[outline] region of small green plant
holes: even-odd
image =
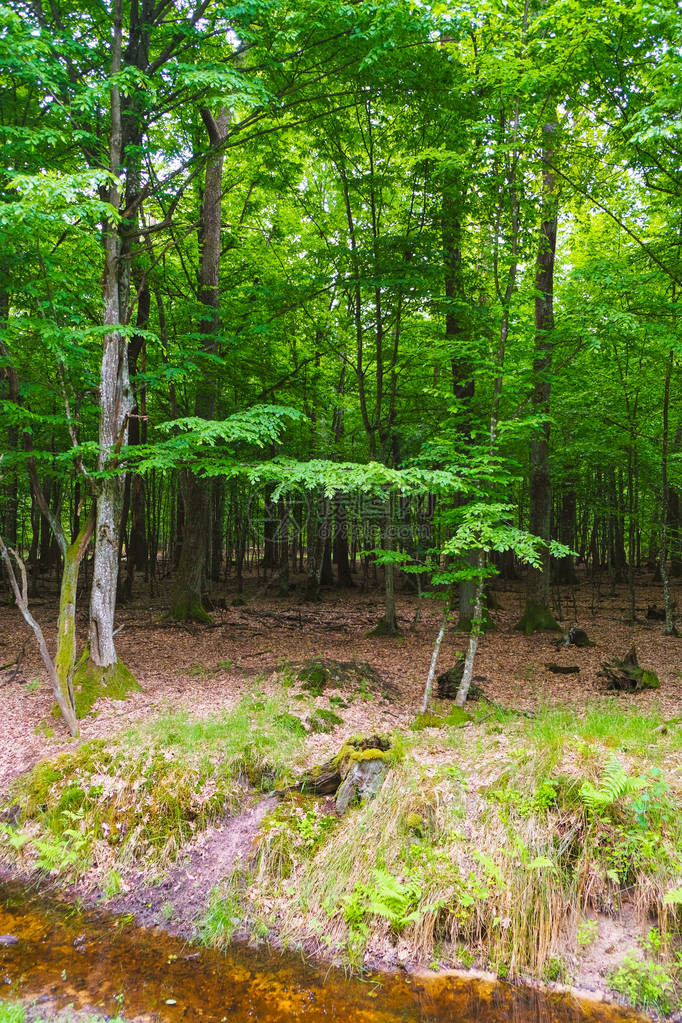
[[[167,922],[171,920],[175,914],[175,908],[170,901],[165,901],[161,908],[161,913],[162,919]]]
[[[236,929],[242,921],[239,903],[239,896],[235,878],[232,877],[227,888],[222,887],[213,889],[208,908],[198,926],[198,937],[202,943],[210,946],[225,947],[230,943]]]
[[[61,832],[53,837],[45,838],[32,838],[32,844],[37,853],[35,864],[38,869],[49,873],[53,871],[60,873],[64,873],[77,866],[81,866],[87,859],[92,836],[87,833],[83,833],[77,826],[62,827]],[[78,824],[83,818],[83,811],[73,812],[65,809],[62,813],[62,819],[74,825]]]
[[[543,969],[543,976],[546,981],[554,983],[565,983],[569,978],[569,976],[565,961],[560,956],[552,956],[547,961]]]
[[[210,678],[214,675],[214,671],[209,667],[200,663],[192,666],[187,670],[190,677],[198,679],[206,679]]]
[[[374,695],[369,686],[366,677],[361,677],[358,689],[358,695],[361,701],[374,701]]]
[[[645,1011],[654,1010],[668,1015],[674,1007],[674,986],[672,978],[663,966],[648,960],[639,958],[635,950],[629,950],[620,966],[609,976],[609,983],[612,989],[625,997],[632,1005]]]
[[[113,869],[106,876],[103,883],[103,891],[106,898],[110,898],[120,894],[122,887],[122,878],[120,872],[117,870]]]
[[[352,893],[344,902],[344,915],[347,922],[356,924],[371,916],[379,916],[385,918],[396,933],[400,934],[408,924],[417,920],[419,916],[415,908],[421,894],[421,886],[413,879],[401,881],[386,870],[377,867],[374,872],[372,880],[368,885],[357,882]]]
[[[43,682],[42,678],[37,677],[28,682],[25,686],[25,691],[29,693],[34,693],[42,686]]]
[[[664,948],[664,937],[658,928],[654,927],[649,930],[647,935],[641,942],[642,946],[645,951],[653,956],[659,956]]]
[[[598,935],[598,922],[595,920],[583,920],[578,924],[577,935],[577,943],[579,948],[587,948],[595,941]]]
[[[585,780],[580,790],[580,797],[589,811],[596,815],[613,808],[617,803],[627,797],[639,792],[650,784],[649,779],[641,776],[633,777],[629,776],[616,756],[612,754],[608,760],[603,772],[599,787],[595,787],[591,782]]]
[[[311,732],[316,733],[330,733],[338,726],[343,724],[343,719],[331,710],[327,710],[323,708],[316,708],[311,714],[309,720],[309,727]]]
[[[459,946],[456,951],[455,958],[466,970],[472,967],[475,961],[475,956],[473,952],[465,946]]]

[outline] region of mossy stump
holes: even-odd
[[[335,795],[335,811],[342,816],[351,804],[374,797],[379,790],[389,767],[392,754],[390,740],[384,736],[374,736],[350,739],[344,744],[334,758],[314,767],[303,775],[286,791],[298,791],[318,795]]]
[[[125,700],[131,692],[141,691],[140,685],[128,668],[120,660],[108,667],[102,667],[93,663],[86,649],[76,668],[73,681],[73,687],[76,716],[79,720],[87,715],[96,701],[101,698]]]
[[[658,689],[660,685],[660,680],[655,672],[641,667],[637,660],[636,648],[634,644],[622,660],[616,659],[610,662],[604,662],[599,674],[607,679],[607,688],[629,693],[633,693],[650,689]]]
[[[524,632],[525,635],[530,635],[537,631],[551,631],[562,632],[561,628],[551,612],[547,607],[533,601],[527,601],[524,612],[520,620],[515,627],[516,630]]]

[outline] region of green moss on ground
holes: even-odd
[[[76,716],[79,720],[87,715],[96,701],[101,698],[125,700],[131,692],[142,691],[139,683],[127,667],[120,661],[106,668],[96,665],[90,658],[87,648],[76,667],[73,683]]]
[[[337,727],[343,724],[343,719],[338,715],[332,711],[321,708],[317,708],[311,712],[309,720],[309,727],[311,732],[318,733],[330,733]]]
[[[210,615],[199,601],[185,600],[176,603],[171,607],[166,616],[168,620],[180,622],[192,622],[200,624],[211,624],[212,620]]]

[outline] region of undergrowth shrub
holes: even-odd
[[[640,958],[634,950],[630,950],[619,967],[610,974],[609,983],[612,989],[622,995],[634,1006],[643,1010],[653,1010],[666,1015],[672,1012],[675,1004],[673,979],[663,966],[650,960]]]

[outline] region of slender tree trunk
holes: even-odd
[[[9,273],[7,267],[0,263],[0,352],[5,362],[4,372],[7,382],[7,399],[15,405],[19,405],[19,389],[18,376],[2,336],[3,331],[6,330],[9,314]],[[5,470],[4,476],[5,504],[3,520],[3,533],[10,548],[17,547],[18,527],[18,479],[16,469]],[[7,431],[7,450],[13,452],[17,450],[19,441],[19,428],[11,425]]]
[[[660,527],[660,567],[664,598],[665,620],[665,635],[677,635],[675,626],[668,567],[669,549],[668,526],[669,503],[668,464],[670,386],[674,356],[673,350],[671,350],[668,359],[664,387],[662,453],[661,465],[662,479],[661,522]]]
[[[557,227],[557,197],[555,175],[550,169],[554,153],[554,135],[557,129],[556,116],[544,126],[543,213],[536,264],[535,287],[535,333],[534,384],[532,403],[535,414],[544,418],[542,424],[533,437],[530,444],[530,532],[539,537],[548,545],[551,537],[551,517],[552,503],[549,464],[549,444],[550,434],[549,413],[553,348],[554,312],[554,275]],[[541,564],[539,568],[530,567],[528,571],[525,613],[519,625],[528,633],[540,629],[560,629],[549,609],[550,587],[550,557],[547,545],[541,551]]]
[[[476,566],[480,572],[475,591],[474,612],[469,637],[462,678],[460,683],[454,705],[463,707],[466,701],[473,677],[474,662],[480,638],[483,631],[483,601],[485,582],[483,571],[484,565],[484,555],[482,551],[478,551],[476,557]]]
[[[427,712],[437,665],[440,648],[446,629],[449,607],[445,608],[440,628],[435,642],[426,683],[421,708],[421,713],[424,714]]]

